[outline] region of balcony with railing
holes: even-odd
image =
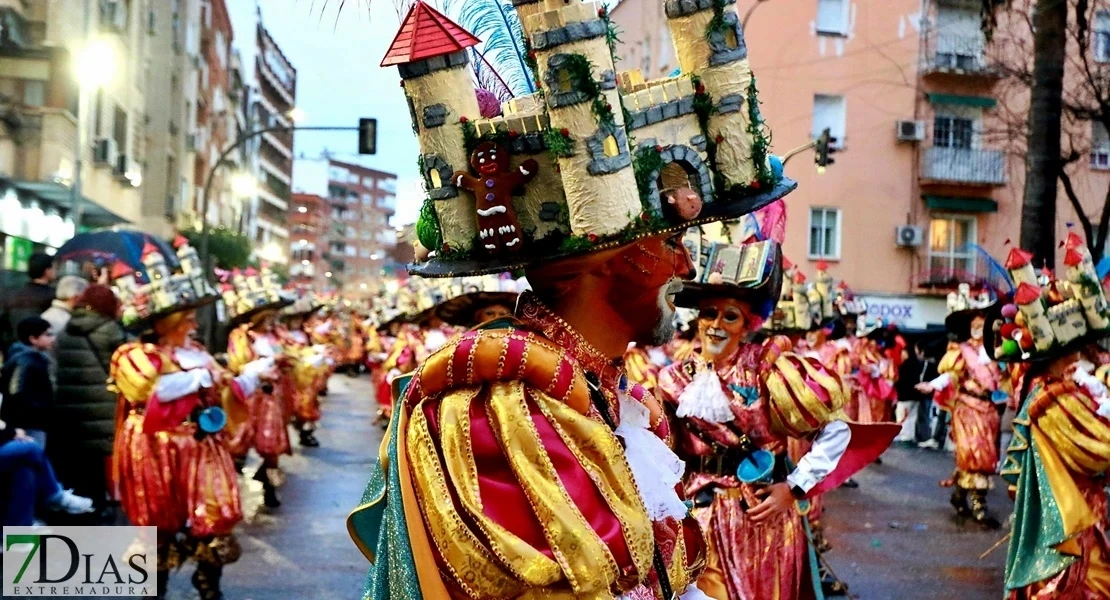
[[[1003,151],[997,150],[947,147],[928,147],[923,150],[921,162],[921,180],[928,182],[971,185],[976,186],[1000,186],[1006,184],[1006,157]]]
[[[927,36],[922,51],[922,71],[923,75],[943,74],[992,78],[1001,78],[1001,71],[987,53],[987,42],[982,34],[961,34],[932,31]]]

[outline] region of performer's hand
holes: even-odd
[[[770,519],[791,507],[795,502],[789,484],[782,481],[756,491],[756,495],[764,499],[760,504],[747,512],[747,516],[754,522],[762,522]]]
[[[930,393],[934,391],[930,383],[924,382],[915,385],[914,389],[921,393]]]
[[[19,441],[34,441],[34,439],[27,434],[24,429],[20,428],[15,429],[14,440]]]

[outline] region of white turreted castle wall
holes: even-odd
[[[565,192],[571,232],[578,236],[594,234],[601,236],[611,235],[626,229],[638,218],[643,210],[631,162],[631,153],[616,85],[614,64],[607,41],[608,23],[597,14],[602,4],[570,0],[544,0],[542,13],[529,3],[525,26],[538,64],[539,78],[547,105],[550,128],[557,132],[566,131],[574,141],[574,155],[558,159]],[[576,55],[585,57],[591,65],[590,77],[600,83],[604,100],[612,107],[614,131],[601,130],[592,108],[593,101],[566,84],[565,76],[560,74],[567,60]]]
[[[457,189],[451,181],[451,173],[460,170],[468,170],[469,157],[466,151],[463,130],[459,123],[462,116],[472,121],[480,116],[475,90],[465,51],[399,66],[422,152],[425,186],[441,223],[450,223],[451,227],[442,228],[443,242],[451,250],[471,250],[477,235],[477,225],[474,198],[470,191]]]
[[[709,119],[707,132],[710,140],[722,140],[717,144],[716,167],[728,184],[746,186],[757,179],[758,171],[752,160],[753,134],[749,131],[750,121],[749,90],[752,83],[752,75],[734,0],[726,0],[722,10],[723,28],[710,36],[708,29],[715,16],[714,0],[665,0],[665,10],[682,73],[699,77],[706,91],[712,98],[716,109]]]

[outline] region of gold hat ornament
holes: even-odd
[[[572,0],[515,0],[506,19],[519,19],[524,35],[523,56],[538,91],[494,106],[495,116],[482,116],[467,52],[481,40],[426,3],[418,0],[411,8],[381,65],[398,67],[421,150],[418,160],[427,196],[416,227],[419,244],[432,253],[426,262],[410,266],[411,272],[433,278],[510,271],[532,263],[614,247],[650,235],[673,232],[750,213],[790,192],[797,184],[783,176],[781,160],[769,155],[770,135],[761,117],[755,82],[733,0],[668,0],[665,4],[669,29],[681,70],[678,76],[646,81],[638,70],[617,72],[614,62],[619,43],[606,8],[601,3]]]

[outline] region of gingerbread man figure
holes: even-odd
[[[510,156],[508,151],[494,142],[487,141],[479,144],[471,154],[470,165],[479,177],[471,176],[467,171],[457,171],[452,178],[457,187],[470,190],[475,196],[480,243],[491,255],[519,251],[522,245],[520,227],[512,203],[513,190],[529,182],[535,175],[538,168],[537,162],[529,158],[514,170],[510,168]]]

